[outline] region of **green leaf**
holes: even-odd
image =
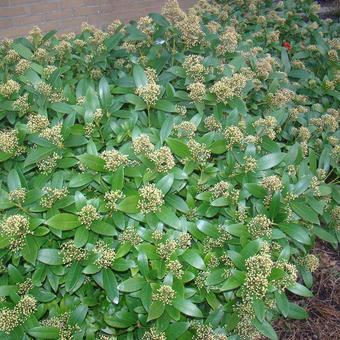
[[[279,223],[279,228],[288,235],[295,240],[303,244],[309,245],[311,244],[311,240],[309,235],[306,229],[297,224],[291,223]]]
[[[166,141],[166,142],[174,154],[180,157],[181,158],[185,158],[190,156],[190,152],[188,146],[183,142],[177,139],[173,138],[168,138]]]
[[[284,71],[287,73],[289,73],[291,69],[291,67],[287,51],[285,48],[282,48],[281,51],[281,59],[282,63],[284,66]]]
[[[179,220],[174,211],[174,210],[169,207],[168,207],[165,205],[164,204],[161,208],[161,210],[156,212],[156,216],[158,217],[160,221],[168,225],[173,228],[178,229],[180,228],[180,224]]]
[[[96,233],[100,235],[109,236],[115,236],[118,234],[114,225],[103,221],[94,221],[91,225],[91,230]]]
[[[276,333],[272,326],[265,320],[264,319],[261,323],[259,320],[255,319],[251,321],[260,333],[264,335],[270,339],[274,340],[278,340],[277,334]]]
[[[39,246],[34,237],[30,236],[27,236],[26,239],[25,244],[22,250],[22,254],[25,260],[30,263],[34,265],[38,255]]]
[[[289,308],[288,317],[292,319],[302,320],[308,318],[308,313],[301,307],[293,303],[289,303]]]
[[[75,325],[75,324],[79,325],[85,320],[88,310],[88,306],[81,304],[76,307],[78,308],[73,309],[73,310],[69,318],[69,324],[71,325]]]
[[[288,76],[292,78],[302,79],[305,80],[311,78],[312,78],[312,73],[309,72],[305,70],[301,69],[297,70],[293,70],[289,72]]]
[[[117,210],[121,211],[125,213],[132,213],[130,214],[138,213],[137,205],[139,198],[138,196],[129,196],[124,199],[118,204],[116,206]]]
[[[165,306],[162,302],[158,301],[153,301],[150,306],[148,313],[148,317],[147,320],[148,322],[159,318],[164,312],[165,308]]]
[[[292,201],[294,202],[290,202],[290,205],[293,211],[299,216],[306,221],[312,223],[316,224],[320,224],[317,213],[309,207],[308,207],[306,203],[304,202]]]
[[[255,314],[259,321],[263,322],[265,317],[266,309],[264,302],[260,300],[254,300],[253,302],[253,306],[255,313]]]
[[[140,65],[136,64],[133,68],[133,76],[136,87],[142,87],[146,85],[147,85],[148,82],[146,74],[144,70]]]
[[[173,307],[180,311],[182,313],[189,316],[194,317],[201,318],[204,316],[203,315],[200,309],[194,304],[192,302],[181,297],[176,297],[174,301],[173,302]]]
[[[283,293],[275,292],[275,297],[277,306],[280,311],[284,317],[287,317],[289,312],[289,302],[287,296]]]
[[[54,103],[52,104],[51,105],[51,109],[52,109],[57,112],[69,114],[75,113],[74,105],[73,107],[72,105],[65,103]]]
[[[155,105],[155,109],[156,109],[167,112],[176,112],[176,106],[172,103],[171,102],[166,100],[160,99],[160,101],[159,99]]]
[[[62,258],[60,254],[58,249],[40,249],[38,253],[38,255],[37,259],[41,262],[50,265],[59,265],[63,264]]]
[[[266,190],[261,186],[257,184],[253,183],[247,183],[243,185],[249,193],[257,198],[264,198],[267,194]]]
[[[38,147],[29,152],[26,158],[24,163],[24,167],[28,167],[30,165],[34,164],[43,159],[47,157],[56,151],[56,147],[52,146],[54,147]]]
[[[98,156],[90,154],[84,154],[77,157],[81,162],[83,164],[89,168],[89,169],[101,172],[106,171],[104,170],[105,162],[102,158],[101,158]]]
[[[174,181],[174,177],[173,173],[170,173],[159,180],[156,185],[158,189],[160,189],[163,193],[165,196],[171,188],[172,185]]]
[[[102,77],[99,82],[99,96],[102,104],[104,108],[108,109],[110,106],[112,102],[112,96],[110,92],[110,88],[107,79],[104,77]]]
[[[111,183],[111,189],[114,190],[122,190],[124,186],[124,169],[125,168],[121,167],[115,171],[112,176]]]
[[[135,105],[135,109],[138,110],[143,110],[147,108],[147,106],[145,102],[139,97],[137,95],[131,94],[130,93],[125,95],[125,99],[127,102]]]
[[[189,328],[190,324],[189,322],[177,322],[170,324],[168,328],[166,329],[166,333],[167,339],[176,339],[183,335],[186,331]]]
[[[160,142],[162,145],[166,138],[168,138],[171,133],[173,125],[173,117],[169,116],[164,120],[166,121],[162,121],[161,125],[162,125],[160,132]]]
[[[65,288],[66,292],[71,293],[78,289],[82,282],[83,281],[79,281],[84,279],[84,275],[82,273],[83,268],[82,267],[78,262],[72,264],[67,273],[65,277]]]
[[[118,304],[119,300],[119,293],[117,285],[117,281],[115,276],[111,269],[104,269],[103,272],[103,286],[106,292],[107,296],[114,304]]]
[[[28,334],[33,337],[39,339],[58,339],[59,337],[59,328],[50,326],[36,326],[38,327],[34,327],[29,330],[28,329]]]
[[[21,188],[21,181],[18,173],[16,169],[11,169],[8,174],[7,180],[7,184],[10,191],[12,191],[16,189]]]
[[[15,50],[20,56],[26,59],[31,59],[31,58],[33,54],[31,50],[23,45],[19,43],[16,43],[12,44],[11,48]]]
[[[203,270],[206,268],[205,264],[201,256],[200,255],[198,250],[193,249],[189,249],[185,251],[182,256],[184,260],[188,263],[193,267],[198,269]]]
[[[78,174],[72,177],[71,177],[69,185],[70,186],[68,187],[75,188],[87,185],[93,181],[93,175],[89,173],[81,173],[83,174]]]
[[[215,154],[222,154],[226,152],[227,150],[226,141],[224,140],[220,140],[216,141],[212,144],[211,144],[209,148],[212,153]]]
[[[324,229],[320,227],[316,227],[315,225],[314,229],[313,229],[316,236],[325,241],[333,244],[337,244],[337,239],[330,233]]]
[[[124,281],[118,285],[118,290],[124,292],[134,292],[139,290],[143,288],[143,287],[146,283],[145,279],[142,277],[133,277],[135,278],[130,278]]]
[[[283,153],[277,152],[279,153],[274,153],[266,155],[260,158],[257,162],[257,169],[260,170],[260,171],[269,169],[274,167],[278,165],[282,162],[285,157],[285,154]]]
[[[291,292],[297,295],[305,297],[312,297],[313,295],[313,294],[309,289],[302,285],[298,283],[294,283],[296,284],[287,288],[290,292]]]
[[[62,214],[55,215],[48,220],[46,222],[47,225],[58,230],[62,230],[64,231],[71,230],[78,227],[80,224],[78,217],[78,216],[72,214],[66,213],[60,213]]]
[[[237,271],[239,272],[236,272],[230,277],[226,280],[220,289],[221,291],[225,291],[232,290],[239,287],[243,284],[245,278],[245,274],[243,272]]]
[[[17,289],[18,289],[16,285],[2,285],[4,286],[0,286],[0,296],[9,296],[17,291]]]

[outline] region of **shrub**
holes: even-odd
[[[161,14],[152,14],[126,26],[115,20],[105,32],[84,23],[80,34],[65,34],[57,38],[54,31],[43,35],[36,26],[27,37],[1,43],[0,86],[1,238],[0,330],[2,338],[82,339],[242,339],[255,338],[258,334],[277,339],[270,322],[281,316],[299,319],[307,317],[307,312],[288,300],[287,293],[311,297],[312,273],[318,267],[318,259],[311,253],[317,237],[337,247],[339,237],[339,78],[339,26],[331,21],[318,19],[317,5],[309,1],[289,1],[274,3],[270,1],[199,1],[187,14],[182,11],[175,0],[169,0]]]

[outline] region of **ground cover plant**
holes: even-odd
[[[318,238],[337,248],[340,228],[339,157],[339,24],[317,17],[318,4],[308,1],[200,1],[185,14],[174,0],[169,0],[160,14],[151,14],[127,25],[115,21],[104,31],[87,24],[82,25],[80,34],[57,35],[54,31],[43,35],[36,26],[27,37],[1,41],[0,58],[0,203],[1,215],[0,238],[0,339],[221,339],[253,339],[263,336],[272,339],[278,338],[271,324],[279,318],[304,319],[309,316],[302,307],[287,298],[293,295],[309,297],[319,259],[311,252]]]

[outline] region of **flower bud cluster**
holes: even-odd
[[[44,195],[41,199],[40,201],[40,205],[45,208],[51,208],[55,202],[61,199],[66,197],[68,194],[68,189],[66,188],[59,189],[55,188],[48,187],[44,187],[42,191],[43,191]]]
[[[0,95],[5,96],[3,97],[9,98],[14,94],[20,91],[20,84],[17,82],[11,79],[10,78],[7,82],[0,84]]]
[[[189,150],[190,151],[192,160],[198,163],[199,164],[203,165],[207,162],[211,155],[211,154],[207,147],[203,144],[195,141],[196,140],[190,139],[188,143],[187,143]]]
[[[136,155],[143,154],[143,155],[147,155],[154,150],[154,146],[151,142],[149,136],[144,134],[141,134],[141,135],[134,140],[133,139],[132,146],[133,150]]]
[[[9,192],[8,197],[8,198],[10,201],[18,204],[21,205],[24,203],[26,197],[27,191],[25,188],[20,188]]]
[[[195,334],[193,338],[191,339],[196,340],[227,340],[227,336],[215,332],[209,325],[204,325],[202,322],[192,321],[190,327],[193,331],[194,329]]]
[[[148,155],[148,157],[151,161],[155,163],[156,169],[158,172],[163,173],[169,172],[175,165],[175,160],[173,155],[169,147],[165,146],[164,146],[159,149],[152,152]]]
[[[19,140],[17,136],[17,131],[14,129],[10,130],[4,130],[0,131],[0,151],[3,152],[11,154],[15,154],[17,151],[19,147]]]
[[[108,244],[101,240],[99,240],[95,245],[95,246],[92,251],[98,255],[98,257],[95,262],[96,265],[101,268],[107,268],[111,267],[112,263],[114,260],[116,256],[115,250],[111,248]]]
[[[206,74],[207,74],[207,70],[203,64],[202,63],[204,59],[202,56],[196,55],[188,55],[190,56],[186,56],[183,65],[183,67],[186,73],[186,75],[192,79],[197,82],[203,82]]]
[[[37,166],[40,172],[44,174],[48,174],[52,172],[57,166],[57,161],[61,159],[62,158],[58,153],[54,152],[51,156],[46,157],[46,158],[41,160],[37,162]]]
[[[184,43],[184,44],[187,48],[191,48],[196,46],[202,43],[203,39],[204,41],[205,34],[202,30],[201,25],[201,18],[193,13],[189,13],[191,14],[185,16],[182,20],[176,23],[175,22],[176,27],[180,30],[182,39]]]
[[[21,115],[25,115],[31,108],[31,106],[28,101],[28,97],[29,97],[28,93],[26,93],[23,95],[18,97],[13,103],[13,109],[18,110],[20,114]]]
[[[149,107],[155,105],[159,98],[160,94],[160,87],[157,83],[152,81],[151,83],[150,81],[145,85],[136,89],[136,94],[142,98],[147,105]]]
[[[271,220],[266,217],[265,215],[259,214],[253,218],[249,221],[247,227],[248,227],[248,231],[251,235],[254,238],[265,237],[269,237],[271,236],[272,228],[271,229],[272,224]]]
[[[167,338],[164,332],[160,331],[158,331],[155,327],[151,327],[147,332],[145,332],[142,338],[142,340],[167,340]]]
[[[233,146],[238,144],[241,145],[244,139],[244,135],[241,129],[237,126],[230,126],[226,128],[224,132],[224,136],[226,140],[227,145],[227,149],[230,150],[234,147]]]
[[[142,240],[142,239],[138,234],[135,228],[131,226],[130,226],[126,228],[125,228],[121,234],[119,235],[118,240],[122,243],[128,243],[134,246],[136,246],[143,241]]]
[[[206,88],[203,82],[194,82],[187,86],[187,90],[189,91],[189,94],[188,94],[190,98],[193,102],[201,102],[203,101],[206,94]]]
[[[6,236],[9,240],[10,244],[10,249],[15,250],[19,250],[24,246],[25,242],[25,237],[33,232],[30,230],[29,221],[27,218],[21,215],[13,215],[8,217],[5,221],[2,222],[0,229],[2,234]]]
[[[79,219],[80,223],[86,227],[88,229],[90,229],[91,224],[97,220],[99,220],[101,217],[97,210],[93,205],[89,204],[87,204],[80,210],[79,215]]]
[[[204,119],[204,124],[205,128],[209,131],[221,131],[222,129],[222,124],[217,120],[215,116],[211,115]]]
[[[29,114],[27,126],[29,131],[32,133],[37,133],[47,129],[49,125],[49,121],[47,117],[37,114],[31,114],[30,116]]]
[[[137,206],[140,211],[145,214],[148,213],[154,213],[160,210],[162,205],[164,204],[164,200],[163,198],[164,196],[161,190],[156,187],[155,184],[146,184],[138,190],[140,198],[139,199]]]
[[[240,73],[235,73],[231,78],[225,77],[218,81],[214,83],[210,90],[212,93],[216,95],[217,102],[221,102],[226,104],[232,97],[237,96],[237,97],[241,96],[241,93],[247,82],[247,77]]]
[[[273,280],[272,283],[274,285],[281,291],[283,292],[286,288],[293,286],[296,282],[297,278],[297,271],[296,266],[292,264],[282,260],[275,263],[274,268],[280,269],[281,270],[285,272],[285,275],[279,279]]]
[[[218,54],[223,55],[226,53],[233,53],[235,52],[238,45],[239,34],[236,32],[235,27],[232,26],[228,26],[220,36],[220,43],[218,47],[217,48],[217,52]]]
[[[269,284],[268,277],[270,274],[273,267],[273,262],[268,254],[261,255],[255,255],[246,260],[246,266],[247,272],[245,280],[243,287],[243,296],[245,300],[259,299],[263,299],[266,294]]]
[[[121,190],[115,190],[113,191],[109,191],[104,194],[105,207],[111,212],[113,212],[117,210],[117,201],[124,198],[125,196]]]
[[[63,145],[64,139],[62,135],[62,124],[58,124],[53,127],[46,127],[44,130],[40,131],[40,132],[39,136],[46,139],[60,148],[63,148]]]
[[[72,262],[77,262],[85,260],[88,256],[88,253],[85,249],[77,247],[76,246],[73,240],[69,240],[61,245],[60,256],[61,254],[62,258],[64,264],[68,264]]]
[[[282,182],[279,176],[273,175],[272,176],[268,176],[262,179],[261,182],[260,181],[262,187],[269,191],[269,193],[271,193],[282,190],[283,186]]]
[[[102,152],[100,156],[105,162],[105,169],[109,171],[115,171],[121,166],[125,167],[129,163],[128,156],[125,155],[116,150],[112,149],[113,150],[107,150]]]
[[[163,285],[155,291],[152,296],[152,300],[161,302],[165,305],[170,305],[173,303],[172,302],[176,296],[176,292],[173,290],[171,286],[167,285]]]
[[[266,116],[268,117],[257,119],[253,124],[254,127],[257,131],[259,135],[267,135],[270,139],[274,140],[276,137],[276,133],[280,131],[280,127],[275,117],[271,116]]]
[[[173,126],[173,130],[174,130],[178,138],[191,138],[195,136],[195,133],[197,129],[196,125],[190,121],[184,121],[179,124]]]

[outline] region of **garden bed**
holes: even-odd
[[[272,339],[332,339],[339,332],[338,249],[340,221],[339,162],[339,94],[340,82],[339,59],[339,24],[318,18],[319,6],[311,1],[200,1],[186,13],[182,11],[175,0],[169,0],[160,14],[155,13],[126,25],[116,20],[103,31],[84,22],[80,34],[59,35],[54,31],[43,34],[37,26],[24,38],[2,41],[0,48],[0,208],[2,215],[0,230],[0,338],[5,339],[133,339],[154,340],[173,339],[220,340],[255,339],[263,336]]]

